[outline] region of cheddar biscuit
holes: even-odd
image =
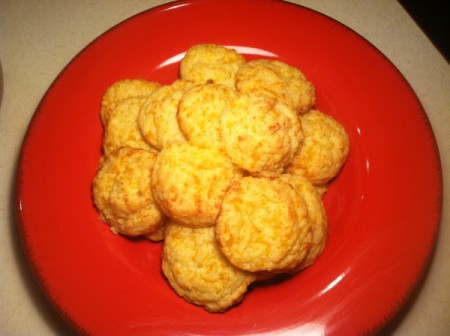
[[[110,115],[108,124],[106,125],[103,143],[104,154],[107,156],[113,151],[122,147],[132,147],[146,149],[151,149],[150,145],[146,142],[139,129],[137,121],[140,110],[145,101],[145,97],[135,97],[133,98],[129,98],[119,102]]]
[[[349,138],[343,126],[332,117],[317,110],[312,110],[308,113],[300,116],[304,134],[303,144],[293,159],[292,163],[287,168],[287,172],[296,175],[304,176],[314,184],[322,185],[328,182],[337,175],[347,158],[349,150]]]
[[[275,60],[257,59],[248,62],[241,67],[236,76],[236,88],[241,92],[247,93],[251,92],[265,94],[278,99],[282,101],[300,114],[305,113],[310,110],[315,103],[315,91],[314,86],[310,83],[299,69],[280,61]]]
[[[123,147],[111,153],[106,159],[100,167],[93,181],[93,196],[95,204],[99,211],[101,219],[110,226],[113,232],[131,236],[135,236],[152,233],[159,229],[165,220],[163,214],[155,202],[151,192],[150,183],[152,167],[156,157],[156,152],[135,148],[127,147]]]
[[[153,146],[159,150],[171,142],[186,141],[186,140],[179,126],[177,118],[178,106],[180,100],[186,91],[187,91],[194,85],[189,82],[179,80],[170,85],[164,86],[156,90],[152,95],[148,97],[142,108],[138,118],[138,125],[145,139]]]
[[[197,226],[204,226],[213,225],[220,207],[225,191],[231,183],[242,175],[242,170],[232,163],[226,155],[214,149],[202,148],[185,143],[173,143],[168,145],[161,151],[156,159],[152,176],[152,189],[155,199],[166,215],[186,225]]]
[[[174,290],[182,297],[192,303],[203,307],[210,312],[222,312],[241,301],[249,284],[255,280],[255,276],[248,272],[238,269],[227,260],[219,249],[215,240],[213,227],[199,227],[193,228],[184,226],[171,221],[167,226],[162,258],[162,267],[163,273]]]
[[[275,283],[291,277],[315,263],[322,254],[328,239],[328,218],[322,198],[347,159],[349,151],[349,136],[339,121],[315,109],[316,93],[312,82],[295,66],[273,59],[255,59],[248,62],[236,49],[211,43],[193,46],[180,56],[179,75],[170,85],[138,79],[118,80],[106,90],[102,98],[100,115],[104,130],[103,151],[92,187],[92,198],[102,221],[108,224],[113,233],[140,237],[139,241],[161,242],[162,251],[160,256],[162,275],[179,297],[211,313],[223,312],[240,303],[252,283],[265,281]]]
[[[143,79],[124,79],[115,82],[107,89],[102,98],[101,105],[100,115],[103,126],[106,126],[110,115],[118,103],[126,99],[133,97],[138,97],[147,96],[151,94],[156,88],[160,87],[160,84],[152,81],[148,81]]]
[[[214,44],[201,44],[192,47],[187,51],[180,64],[180,78],[187,80],[192,81],[198,84],[212,83],[219,84],[223,84],[233,88],[235,87],[235,77],[237,72],[241,65],[245,63],[245,58],[235,50]]]
[[[291,161],[299,146],[302,136],[301,124],[296,113],[285,104],[273,98],[254,94],[239,94],[222,114],[220,122],[220,130],[221,138],[227,153],[235,163],[255,176],[279,176],[285,167]]]
[[[297,271],[313,264],[323,251],[327,242],[328,234],[328,223],[325,208],[321,196],[315,187],[305,178],[289,174],[283,174],[280,178],[294,187],[295,191],[298,192],[304,201],[309,215],[310,225],[311,223],[312,241],[311,247],[305,258],[297,268]]]
[[[183,133],[191,144],[201,147],[209,147],[223,150],[223,146],[220,134],[220,118],[224,110],[227,108],[231,101],[236,96],[236,92],[227,86],[220,84],[203,84],[189,90],[183,97],[180,102],[178,112],[178,122]]]
[[[226,193],[216,223],[216,237],[222,252],[236,267],[252,272],[271,271],[282,272],[296,267],[303,259],[308,251],[311,241],[311,229],[306,206],[298,193],[288,184],[278,179],[245,177],[233,183]]]

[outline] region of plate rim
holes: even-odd
[[[96,37],[78,52],[63,68],[57,75],[44,94],[34,112],[27,127],[20,149],[15,178],[15,212],[19,230],[20,241],[33,274],[48,300],[55,309],[58,314],[76,330],[83,333],[88,333],[83,327],[73,320],[69,313],[59,304],[57,299],[53,297],[51,289],[46,286],[45,278],[32,255],[29,246],[26,227],[27,220],[22,213],[21,196],[24,192],[22,187],[23,181],[23,172],[25,164],[26,146],[30,139],[32,130],[36,124],[36,120],[42,112],[42,107],[48,98],[51,91],[58,83],[65,72],[69,70],[70,66],[80,55],[85,53],[96,42],[113,31],[123,26],[126,22],[131,21],[136,17],[150,13],[160,13],[165,10],[176,7],[181,3],[187,5],[207,3],[207,0],[185,0],[183,1],[173,1],[153,7],[135,14],[119,22]],[[275,5],[284,5],[298,7],[314,13],[333,21],[341,27],[347,29],[355,36],[361,39],[379,55],[383,57],[397,73],[417,102],[422,117],[426,124],[427,133],[432,136],[433,150],[438,170],[435,172],[438,179],[438,188],[436,194],[439,201],[437,218],[432,236],[431,247],[418,273],[418,278],[407,290],[393,311],[386,317],[386,321],[380,321],[381,325],[374,327],[373,332],[378,331],[382,328],[400,312],[416,290],[421,287],[421,281],[425,278],[434,255],[442,217],[443,195],[443,174],[441,158],[434,131],[427,114],[418,96],[410,84],[394,63],[379,49],[368,40],[350,27],[323,13],[301,5],[282,1],[263,0],[267,2],[271,2]],[[249,2],[257,2],[262,0],[247,0]]]

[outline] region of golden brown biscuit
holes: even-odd
[[[311,229],[307,209],[299,194],[289,184],[277,179],[244,177],[231,185],[225,195],[219,215],[216,222],[216,237],[221,250],[231,263],[240,268],[251,272],[272,271],[282,272],[296,267],[303,259],[308,252],[311,241]]]
[[[221,204],[225,191],[231,183],[242,175],[242,170],[232,163],[226,155],[214,149],[201,148],[185,143],[172,143],[164,148],[159,154],[155,162],[152,177],[152,188],[155,199],[165,213],[172,218],[187,225],[196,226],[204,226],[213,225]]]
[[[315,89],[300,70],[280,61],[260,59],[248,62],[235,50],[214,44],[201,44],[188,49],[180,65],[180,78],[168,86],[143,80],[121,80],[110,86],[102,98],[101,117],[105,132],[103,144],[104,151],[93,185],[93,198],[102,220],[109,224],[112,232],[132,236],[140,236],[154,242],[163,242],[162,271],[173,289],[183,298],[211,312],[223,312],[241,301],[249,285],[255,281],[266,281],[281,273],[294,274],[313,264],[324,250],[328,235],[328,222],[322,198],[333,178],[338,173],[348,156],[349,140],[344,128],[336,120],[314,109]]]
[[[234,267],[223,255],[219,249],[215,240],[213,227],[193,228],[170,222],[167,227],[162,259],[162,269],[164,274],[172,287],[178,294],[191,303],[202,306],[210,312],[222,312],[241,301],[249,284],[255,280],[255,275]]]
[[[299,113],[305,113],[310,110],[315,103],[315,90],[313,85],[309,82],[301,71],[294,67],[280,61],[274,60],[258,59],[250,61],[242,66],[236,75],[236,86],[239,91],[245,93],[262,93],[279,99]]]
[[[124,79],[115,82],[107,89],[102,98],[101,105],[101,109],[100,113],[102,124],[106,126],[110,115],[118,103],[128,98],[134,97],[138,97],[147,96],[153,93],[154,90],[160,86],[160,84],[155,82],[149,81],[142,79]]]
[[[235,76],[241,65],[245,63],[245,58],[233,49],[214,44],[202,44],[191,47],[186,53],[180,64],[180,78],[187,80],[192,81],[198,84],[212,83],[219,84],[223,84],[233,88],[235,87]]]
[[[291,164],[286,167],[287,172],[296,175],[304,176],[314,184],[322,185],[328,182],[337,175],[347,158],[349,150],[349,138],[343,126],[332,117],[317,110],[312,110],[308,113],[300,116],[304,134],[303,144],[295,156]]]
[[[109,155],[98,170],[93,182],[93,196],[95,204],[99,211],[101,219],[106,223],[110,225],[111,229],[114,233],[119,233],[130,236],[136,236],[151,233],[159,229],[165,219],[162,213],[153,198],[150,187],[151,172],[157,153],[152,151],[128,147],[122,147]]]
[[[304,259],[295,271],[298,271],[309,266],[314,263],[323,251],[325,247],[328,236],[328,223],[325,208],[321,196],[317,190],[306,178],[289,174],[282,174],[280,179],[292,185],[294,188],[300,195],[304,201],[308,211],[312,232],[312,242],[310,250]]]
[[[105,134],[103,144],[104,153],[106,157],[113,151],[122,147],[132,147],[150,150],[151,148],[142,135],[138,126],[137,119],[141,108],[146,98],[142,97],[135,97],[126,99],[118,103],[110,115],[108,123],[105,130]]]
[[[180,102],[178,112],[178,119],[180,127],[189,142],[196,146],[212,148],[223,150],[223,146],[220,134],[220,118],[222,113],[236,95],[235,91],[227,86],[219,84],[204,84],[193,88],[184,95]]]
[[[186,140],[179,126],[177,118],[178,105],[183,95],[195,84],[185,81],[178,80],[171,84],[158,88],[152,95],[148,97],[142,108],[138,118],[138,125],[145,139],[153,146],[159,150],[169,143],[174,142],[186,141]]]
[[[239,94],[222,114],[220,124],[221,138],[227,153],[236,164],[245,169],[255,176],[276,176],[280,175],[285,165],[290,163],[299,146],[302,136],[301,124],[296,113],[286,105],[275,99],[264,96],[252,94]]]

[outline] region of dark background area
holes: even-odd
[[[398,0],[399,2],[411,16],[422,29],[423,31],[446,59],[448,63],[450,59],[450,0],[440,0],[442,1],[433,0],[429,1],[425,0]]]

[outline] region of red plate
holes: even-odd
[[[252,0],[248,1],[185,1],[161,6],[132,17],[102,35],[75,57],[54,82],[41,102],[31,122],[22,148],[17,181],[17,209],[24,246],[33,270],[48,296],[61,313],[78,331],[93,334],[231,334],[285,332],[342,335],[370,333],[379,330],[398,310],[416,285],[428,262],[437,235],[442,199],[442,182],[439,156],[433,133],[423,108],[409,85],[395,67],[375,48],[354,32],[330,18],[308,9],[279,1]],[[346,128],[351,140],[350,154],[344,169],[331,187],[325,199],[330,225],[330,237],[326,250],[316,264],[291,279],[269,286],[254,286],[240,305],[223,314],[211,314],[180,299],[165,281],[160,272],[161,245],[112,235],[106,225],[100,222],[90,196],[91,184],[101,152],[102,129],[99,117],[100,100],[106,88],[118,79],[141,77],[169,84],[177,77],[180,57],[190,46],[207,42],[236,47],[250,59],[255,57],[276,58],[299,67],[317,88],[317,108],[336,117]]]

